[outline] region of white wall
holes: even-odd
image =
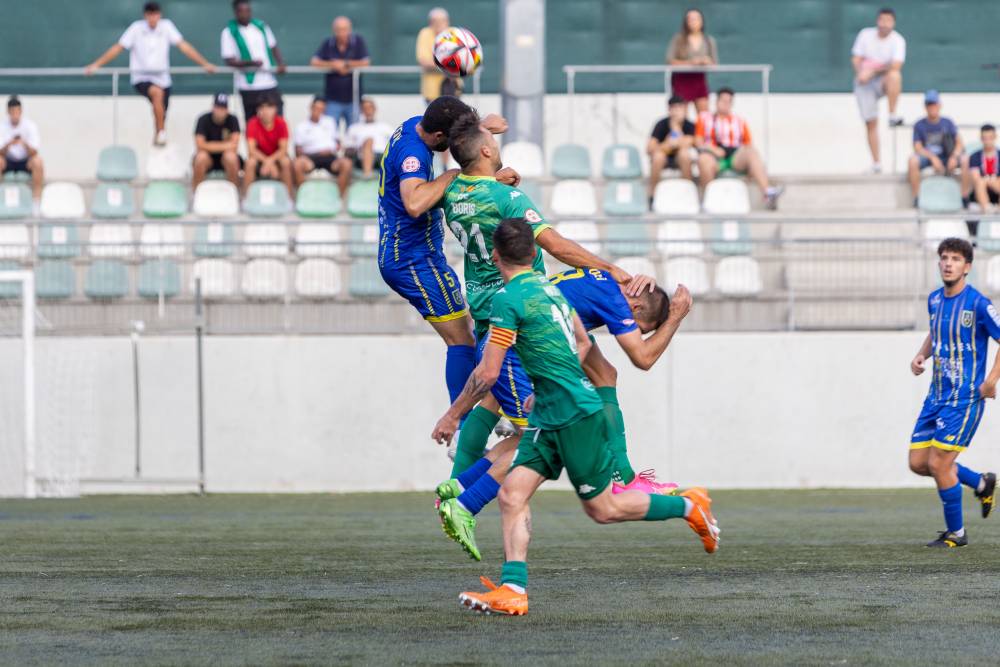
[[[778,94],[770,97],[771,145],[770,172],[777,174],[861,174],[870,164],[863,127],[852,94]],[[39,124],[49,179],[93,179],[98,150],[112,142],[110,97],[25,96],[25,113]],[[595,168],[599,166],[600,151],[615,140],[613,119],[618,108],[617,140],[643,146],[654,121],[664,114],[664,97],[658,94],[602,95],[577,95],[574,104],[574,139],[591,147]],[[152,143],[151,115],[146,100],[128,91],[119,101],[120,142],[133,146],[139,153],[141,170]],[[193,127],[198,116],[209,108],[208,96],[173,96],[170,103],[167,127],[172,150],[186,159],[193,151]],[[959,123],[979,124],[1000,119],[993,116],[1000,100],[1000,94],[945,94],[944,113]],[[547,155],[558,144],[570,141],[569,102],[565,95],[549,95],[545,101],[545,126]],[[422,111],[420,99],[409,96],[377,96],[382,119],[394,124]],[[760,95],[739,94],[735,109],[749,119],[756,141],[764,143],[763,105]],[[292,126],[305,117],[310,96],[290,95],[285,97],[287,118]],[[899,110],[910,124],[923,115],[921,94],[912,93],[902,96]],[[901,170],[910,152],[910,130],[898,130],[897,161]],[[887,171],[891,168],[891,133],[885,124],[886,110],[882,100],[883,163]],[[479,100],[469,99],[484,111],[499,111],[499,97],[485,94]],[[978,139],[977,130],[964,132],[967,140]]]
[[[713,487],[863,487],[928,485],[906,470],[908,438],[928,384],[928,377],[912,378],[907,366],[924,333],[681,334],[666,357],[648,374],[630,368],[612,339],[600,336],[599,343],[620,370],[620,399],[625,414],[632,461],[637,469],[655,466],[661,478]],[[335,337],[212,337],[205,340],[207,476],[210,491],[342,491],[431,489],[451,469],[442,449],[428,438],[434,423],[448,405],[443,380],[444,347],[436,337],[343,336]],[[40,370],[39,411],[45,427],[91,445],[83,473],[91,478],[131,476],[134,450],[130,345],[126,338],[41,338],[39,342]],[[193,339],[147,338],[141,342],[144,474],[151,477],[193,477],[197,469]],[[1000,416],[991,402],[973,447],[962,459],[970,466],[992,469],[1000,462]],[[20,466],[19,452],[6,427],[0,434],[7,470]],[[0,338],[0,366],[9,369],[20,350],[15,340]],[[0,382],[0,400],[18,388],[8,373]],[[66,401],[69,387],[91,394]],[[48,423],[59,418],[58,430]]]

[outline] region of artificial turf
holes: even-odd
[[[477,588],[480,573],[497,579],[502,556],[496,508],[485,511],[477,533],[485,562],[474,563],[440,532],[429,493],[284,496],[98,497],[70,500],[0,500],[0,664],[180,665],[291,664],[709,664],[997,664],[1000,643],[1000,516],[984,521],[968,493],[965,503],[971,546],[951,551],[923,548],[942,522],[936,493],[927,491],[732,491],[713,494],[722,530],[721,551],[708,556],[682,520],[601,527],[590,522],[568,492],[541,492],[534,502],[534,539],[529,557],[531,609],[526,618],[482,617],[458,608],[457,593]]]

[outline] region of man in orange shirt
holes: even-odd
[[[248,156],[244,172],[244,193],[247,191],[257,176],[267,179],[281,180],[288,190],[290,197],[294,197],[291,163],[288,153],[289,132],[285,119],[278,115],[277,101],[268,95],[259,102],[255,116],[248,121],[247,130]]]

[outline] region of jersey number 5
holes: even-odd
[[[484,238],[481,232],[478,224],[472,224],[468,233],[467,233],[461,224],[454,221],[449,221],[449,225],[463,249],[473,262],[489,261],[489,257]],[[469,245],[470,237],[475,241],[475,248],[470,249]],[[476,251],[478,248],[478,258]]]
[[[568,304],[562,304],[561,308],[555,304],[551,304],[552,319],[558,324],[562,330],[572,351],[576,353],[578,349],[569,308]]]

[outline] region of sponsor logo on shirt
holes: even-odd
[[[581,383],[585,389],[591,391],[595,391],[594,386],[588,378],[584,377],[585,378],[581,378]]]
[[[527,209],[524,214],[524,217],[528,222],[536,224],[542,222],[542,218],[537,212],[532,209]]]
[[[418,158],[414,156],[410,156],[405,158],[402,164],[402,168],[403,172],[410,173],[418,171],[420,167],[420,162]]]
[[[961,326],[968,328],[973,326],[974,320],[974,312],[970,310],[963,310],[961,313]]]
[[[523,195],[521,192],[517,190],[512,190],[510,193],[510,199],[514,199]]]
[[[931,300],[930,302],[931,306],[935,306],[939,304],[941,299],[940,295],[936,294]]]
[[[579,487],[579,493],[584,494],[589,493],[597,489],[589,484],[584,484]]]

